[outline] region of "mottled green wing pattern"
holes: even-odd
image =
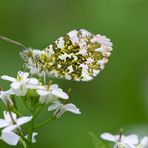
[[[92,79],[102,70],[107,62],[112,50],[112,44],[110,40],[104,36],[99,35],[95,35],[83,29],[79,29],[81,30],[74,30],[57,39],[54,43],[50,44],[48,47],[41,51],[39,50],[31,50],[32,55],[30,57],[28,61],[28,67],[31,71],[33,73],[37,73],[40,75],[45,74],[47,75],[69,80],[84,81],[88,81]]]
[[[83,29],[79,30],[74,30],[66,34],[58,39],[52,44],[48,46],[49,47],[45,49],[46,54],[50,57],[51,61],[51,66],[49,63],[49,68],[46,69],[48,74],[50,75],[54,75],[54,76],[71,80],[75,80],[80,81],[80,80],[87,81],[91,80],[94,77],[104,68],[105,63],[107,63],[110,52],[112,49],[111,47],[112,45],[109,39],[106,38],[99,35],[96,36],[87,31]]]

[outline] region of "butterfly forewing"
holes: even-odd
[[[31,71],[36,71],[36,73],[44,73],[48,75],[70,80],[83,81],[88,81],[92,79],[102,70],[107,62],[112,50],[112,44],[110,40],[104,36],[99,35],[95,35],[83,29],[79,29],[81,30],[75,30],[71,31],[63,36],[59,38],[53,43],[43,50],[42,51],[32,50],[33,54],[32,59],[30,57],[30,62],[28,62],[28,67],[29,67]]]

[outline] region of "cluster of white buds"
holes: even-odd
[[[138,135],[134,134],[126,136],[122,134],[117,135],[113,135],[109,133],[103,133],[102,135],[101,133],[101,138],[105,140],[110,141],[115,143],[114,146],[114,148],[148,148],[148,137],[146,136],[142,137],[144,138],[139,138]]]
[[[25,72],[19,71],[17,75],[17,78],[10,77],[5,75],[1,76],[1,79],[10,81],[11,82],[10,87],[10,89],[6,91],[2,90],[0,92],[0,98],[1,100],[5,105],[7,111],[3,111],[4,117],[4,119],[0,119],[0,128],[2,128],[1,135],[1,139],[5,142],[10,145],[17,145],[19,141],[24,141],[21,143],[34,143],[36,142],[35,137],[38,133],[34,132],[35,129],[54,119],[59,118],[63,113],[67,111],[71,112],[75,114],[80,114],[79,110],[75,105],[71,103],[67,103],[69,98],[68,94],[61,89],[57,84],[53,84],[43,85],[41,81],[40,79],[40,81],[36,78],[31,78],[29,77],[29,73]],[[48,105],[48,111],[54,111],[52,115],[48,119],[43,122],[36,125],[35,124],[35,120],[36,118],[39,114],[42,108],[47,105]],[[29,116],[24,116],[19,110],[17,106],[17,101],[20,101],[19,100],[23,102],[26,107],[29,111],[30,112]],[[29,122],[32,123],[31,133],[24,134],[21,127],[24,123],[25,124]]]

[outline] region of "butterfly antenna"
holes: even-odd
[[[18,42],[13,40],[6,37],[0,36],[0,39],[10,43],[14,44],[18,46],[20,46],[24,48],[26,48],[26,46]]]

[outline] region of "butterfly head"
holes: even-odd
[[[27,62],[32,56],[33,55],[32,48],[27,48],[23,49],[20,53],[20,57],[21,56],[23,60]]]

